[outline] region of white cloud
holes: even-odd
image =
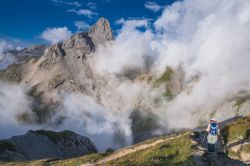
[[[78,30],[79,31],[88,29],[90,26],[90,25],[83,21],[75,21],[74,23]]]
[[[48,28],[44,31],[43,32],[41,36],[44,39],[48,41],[53,44],[60,42],[67,39],[68,38],[72,35],[72,32],[66,27],[59,27],[55,28]]]
[[[27,91],[28,90],[24,87],[17,85],[13,85],[9,83],[6,83],[0,82],[0,130],[1,136],[0,134],[0,139],[11,137],[11,136],[16,135],[22,134],[28,130],[33,128],[36,126],[30,125],[22,125],[17,121],[17,117],[24,113],[29,113],[31,116],[32,114],[31,106],[32,102],[28,96],[26,95]],[[11,100],[12,101],[11,104],[9,104]]]
[[[19,46],[15,48],[17,49],[15,50],[20,51],[24,49],[24,48]]]
[[[150,48],[149,44],[152,39],[152,35],[149,30],[144,33],[140,32],[138,28],[148,28],[148,20],[127,20],[121,19],[117,21],[117,24],[122,24],[123,26],[114,43],[113,43],[107,47],[105,45],[104,47],[100,46],[94,56],[93,60],[95,64],[95,68],[100,72],[104,72],[119,74],[127,67],[132,67],[132,68],[140,66],[140,67],[144,67],[144,55],[146,55],[150,52],[149,48]]]
[[[190,80],[195,75],[199,74],[200,78],[197,84],[195,84],[191,92],[187,94],[187,91],[183,91],[169,106],[165,116],[176,117],[168,120],[168,125],[173,127],[182,127],[187,126],[194,127],[204,117],[192,118],[194,114],[201,115],[198,111],[208,109],[213,110],[228,97],[233,95],[243,89],[250,91],[250,80],[248,76],[250,73],[250,67],[248,62],[250,62],[250,47],[248,44],[250,41],[250,35],[247,29],[250,25],[250,2],[242,0],[236,1],[205,1],[194,0],[190,1],[179,1],[168,7],[164,11],[161,17],[155,22],[155,26],[159,33],[160,39],[158,47],[160,48],[157,62],[155,64],[156,70],[163,71],[166,65],[177,67],[181,64],[186,72],[186,80]],[[176,124],[177,120],[183,122]]]
[[[183,10],[185,10],[185,9],[182,2],[177,2],[173,4],[170,7],[166,7],[164,11],[163,12],[162,16],[157,19],[154,24],[155,24],[156,31],[157,30],[163,30],[168,31],[168,30],[172,31],[169,33],[174,34],[173,30],[175,29],[173,28],[177,28],[179,27],[174,27],[180,23],[181,22],[178,22],[182,16],[181,15]],[[190,22],[190,26],[192,23],[193,22]],[[199,17],[198,15],[197,17]],[[190,21],[192,21],[191,19]]]
[[[92,2],[88,2],[87,5],[88,7],[92,9],[96,9],[96,3]]]
[[[126,20],[123,18],[122,18],[118,20],[117,19],[116,24],[121,24],[123,25],[122,30],[125,31],[124,29],[132,28],[133,29],[137,28],[142,27],[148,28],[149,24],[148,20],[144,19],[132,19]]]
[[[81,7],[82,6],[78,1],[75,1],[71,2],[65,2],[66,5],[74,6],[77,7]]]
[[[92,17],[97,15],[97,13],[91,10],[87,9],[80,9],[78,10],[74,9],[70,9],[66,11],[69,12],[76,13],[78,15],[83,15],[89,18],[93,18]]]
[[[52,0],[53,3],[58,6],[66,5],[70,6],[81,7],[82,6],[81,3],[80,3],[77,1],[70,1],[66,2],[62,0]]]
[[[116,75],[122,73],[127,68],[144,68],[143,56],[150,55],[155,60],[152,69],[152,73],[156,73],[160,75],[168,66],[175,68],[182,67],[186,74],[185,82],[193,79],[193,77],[198,75],[199,79],[191,88],[187,85],[188,88],[172,101],[168,102],[164,102],[153,109],[154,113],[158,114],[164,126],[170,128],[196,127],[200,120],[204,120],[209,117],[203,116],[206,112],[205,110],[213,111],[222,102],[226,100],[228,96],[234,95],[238,92],[243,89],[250,91],[250,81],[249,77],[250,73],[250,44],[250,35],[249,31],[250,23],[250,2],[243,0],[233,1],[223,0],[219,1],[215,0],[210,1],[194,0],[186,0],[182,1],[178,1],[171,5],[164,8],[163,14],[154,22],[154,27],[157,31],[154,33],[146,20],[129,20],[121,19],[116,22],[123,25],[115,41],[105,46],[98,47],[96,52],[93,57],[92,67],[102,74],[108,73]],[[151,108],[149,100],[141,99],[145,107]],[[143,31],[138,30],[138,26],[147,29]],[[146,96],[150,96],[151,92],[143,94]],[[175,124],[177,120],[183,122]],[[195,113],[197,118],[192,118]]]
[[[9,43],[7,41],[3,40],[0,39],[0,54],[9,49],[10,49],[14,47]]]
[[[158,4],[155,2],[147,1],[149,2],[147,2],[144,4],[145,8],[146,8],[154,12],[157,12],[163,8],[163,7]]]
[[[13,45],[8,42],[4,40],[0,40],[0,70],[3,69],[4,69],[10,65],[16,62],[16,59],[14,55],[6,51],[9,51],[7,50],[13,49]]]
[[[84,135],[90,135],[91,140],[98,144],[98,148],[103,151],[109,147],[113,147],[117,146],[114,142],[115,133],[119,130],[124,131],[122,137],[127,141],[122,143],[127,145],[131,143],[131,136],[130,125],[130,121],[128,118],[124,118],[125,116],[129,116],[128,111],[126,114],[113,111],[109,110],[99,103],[92,98],[83,94],[71,93],[72,94],[67,94],[63,96],[63,100],[54,118],[56,119],[57,116],[61,117],[61,116],[65,117],[64,123],[59,127],[63,129],[68,128],[71,130],[77,131],[80,133],[84,132]],[[100,138],[97,143],[96,137],[103,138],[100,144]],[[109,139],[103,137],[104,135],[109,136]],[[118,90],[122,88],[118,88]],[[82,130],[84,127],[84,131]]]

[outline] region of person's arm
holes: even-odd
[[[209,132],[210,130],[210,124],[211,126],[210,122],[206,129],[206,132]]]

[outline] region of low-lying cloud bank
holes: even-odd
[[[4,69],[11,64],[15,63],[16,61],[16,59],[14,55],[7,51],[14,48],[13,47],[9,42],[8,42],[4,40],[1,40],[0,38],[0,70],[3,69]]]
[[[24,113],[28,113],[32,114],[31,106],[32,102],[32,101],[27,95],[27,88],[23,87],[19,85],[8,84],[6,83],[0,82],[0,134],[0,139],[7,138],[13,135],[17,135],[22,134],[28,130],[29,129],[33,129],[32,125],[23,125],[19,123],[18,118],[18,117]]]
[[[93,57],[93,66],[99,73],[120,74],[128,67],[141,68],[145,68],[145,57],[151,57],[154,61],[151,72],[159,75],[164,72],[167,65],[175,69],[181,66],[186,74],[184,91],[176,97],[173,101],[165,103],[159,107],[152,110],[166,123],[162,123],[169,128],[195,127],[199,119],[193,119],[193,114],[200,110],[212,109],[217,105],[223,102],[227,98],[243,90],[250,91],[250,81],[249,77],[250,71],[250,44],[250,35],[249,31],[250,21],[250,2],[242,0],[233,1],[227,0],[218,1],[214,0],[208,2],[200,0],[178,1],[165,8],[161,16],[153,22],[153,28],[151,28],[149,20],[137,20],[119,21],[123,26],[114,43],[107,47],[100,47],[97,52]],[[197,82],[192,86],[188,84],[195,77],[199,78]],[[145,31],[140,31],[142,27]]]
[[[108,147],[116,148],[127,145],[132,144],[130,126],[130,121],[124,116],[126,112],[115,113],[107,109],[103,106],[97,103],[94,99],[82,94],[66,94],[62,96],[61,101],[55,113],[52,117],[50,117],[46,123],[40,123],[34,120],[38,118],[37,114],[33,112],[34,106],[34,98],[29,95],[30,89],[24,85],[12,84],[5,82],[0,82],[0,134],[1,132],[0,139],[8,138],[14,135],[20,135],[25,133],[29,130],[33,130],[44,129],[57,131],[70,130],[81,134],[90,137],[101,151],[105,151]]]
[[[131,120],[130,115],[132,111],[136,109],[153,113],[160,126],[160,130],[154,130],[156,135],[171,129],[192,128],[197,126],[201,120],[207,120],[207,116],[203,116],[202,111],[210,113],[215,107],[222,103],[228,98],[242,90],[250,91],[250,44],[250,2],[243,0],[213,0],[209,1],[199,0],[185,0],[176,2],[169,6],[165,7],[161,16],[152,22],[146,19],[138,20],[121,20],[117,22],[123,25],[115,41],[99,47],[94,54],[87,57],[92,69],[107,80],[100,92],[101,103],[91,98],[81,94],[70,94],[62,97],[62,102],[57,113],[53,118],[65,117],[64,123],[55,130],[70,129],[89,136],[103,149],[112,145],[114,137],[120,143],[128,144],[132,142]],[[159,76],[165,71],[167,66],[176,69],[181,66],[185,73],[185,77],[183,91],[170,102],[162,94],[163,89],[155,89],[145,81],[133,81],[119,77],[129,69],[141,71],[147,70],[150,74]],[[23,110],[30,111],[29,99],[21,94],[25,92],[21,90],[19,95],[12,92],[19,92],[16,86],[0,84],[0,91],[0,133],[6,133],[5,126],[19,126],[13,119],[18,112]],[[16,101],[9,109],[7,98]],[[100,139],[105,137],[106,145],[100,145]],[[52,37],[52,43],[57,39]],[[14,128],[18,133],[20,128]],[[12,95],[17,98],[13,99]]]

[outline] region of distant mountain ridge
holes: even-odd
[[[46,158],[67,158],[79,156],[97,152],[96,148],[89,138],[80,135],[70,131],[55,132],[51,131],[41,130],[35,131],[29,131],[24,135],[18,136],[14,136],[8,139],[4,140],[0,140],[0,160],[8,161],[23,160],[30,160]]]
[[[38,58],[44,54],[44,52],[48,46],[44,45],[33,45],[32,47],[28,48],[24,48],[19,50],[15,49],[11,49],[6,51],[2,53],[2,59],[0,59],[0,66],[4,63],[6,63],[7,64],[3,66],[7,66],[13,63],[18,63],[16,64],[23,63],[28,60],[32,58]]]

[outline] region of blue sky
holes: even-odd
[[[120,28],[115,22],[121,18],[127,19],[130,18],[145,18],[156,19],[161,13],[162,6],[171,4],[174,0],[157,0],[153,1],[137,0],[2,0],[0,3],[0,39],[15,41],[23,45],[29,45],[35,43],[41,43],[46,42],[40,38],[42,32],[48,28],[61,27],[67,27],[74,34],[77,30],[75,23],[76,21],[92,25],[98,18],[103,17],[108,18],[114,31]],[[147,3],[147,8],[145,7]]]

